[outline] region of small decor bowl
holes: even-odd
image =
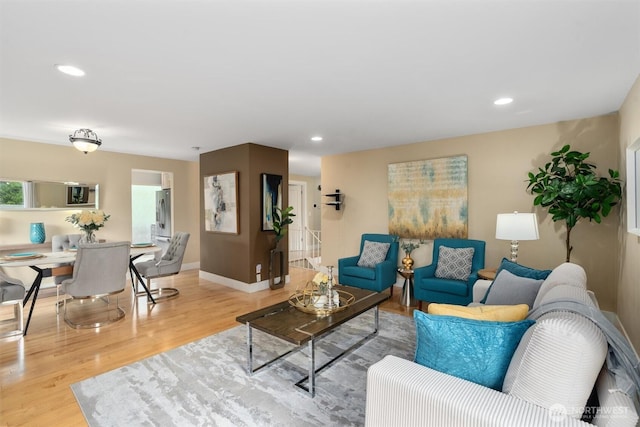
[[[304,288],[296,290],[290,297],[288,301],[295,308],[303,312],[320,316],[326,316],[343,310],[350,306],[355,301],[355,297],[351,294],[343,290],[333,289],[333,299],[338,304],[329,304],[328,299],[326,294],[321,292],[317,284],[311,281],[306,284]]]

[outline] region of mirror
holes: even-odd
[[[0,210],[63,210],[92,208],[90,209],[99,209],[99,186],[95,184],[72,182],[25,181],[0,178]]]

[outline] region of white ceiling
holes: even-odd
[[[56,144],[69,144],[68,135],[78,128],[92,128],[103,140],[102,150],[196,161],[200,153],[249,142],[290,150],[290,173],[319,175],[320,156],[593,116],[618,110],[640,71],[640,1],[517,0],[345,1],[316,0],[278,1],[209,0],[157,1],[115,0],[0,0],[0,136]],[[54,69],[54,64],[73,64],[87,71],[83,79],[63,75]],[[515,103],[497,108],[491,101],[505,95],[515,98]],[[323,135],[323,143],[311,143],[310,136]]]

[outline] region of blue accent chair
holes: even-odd
[[[393,295],[393,286],[396,282],[397,269],[399,245],[396,236],[385,234],[363,234],[361,238],[360,253],[361,254],[363,250],[365,240],[376,242],[391,243],[384,261],[371,268],[357,266],[360,255],[339,259],[338,262],[338,282],[342,285],[352,286],[379,292],[391,287],[391,295]]]
[[[485,242],[478,240],[460,239],[440,238],[434,240],[432,263],[427,266],[414,269],[414,293],[415,297],[419,302],[419,308],[422,309],[422,301],[447,304],[466,305],[472,302],[473,296],[473,286],[478,278],[478,270],[483,269],[485,265]],[[442,246],[453,248],[466,248],[471,247],[475,249],[472,261],[471,273],[467,281],[439,278],[435,277],[435,273],[438,262],[439,254],[439,248]]]

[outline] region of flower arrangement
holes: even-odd
[[[81,229],[84,233],[84,242],[91,242],[95,241],[94,232],[104,226],[106,221],[110,218],[110,215],[105,214],[102,210],[82,210],[81,212],[73,214],[64,219],[74,225],[74,227]]]
[[[425,241],[421,239],[419,241],[409,240],[402,240],[400,244],[400,246],[407,256],[410,256],[412,251],[418,248],[421,244],[425,243]]]

